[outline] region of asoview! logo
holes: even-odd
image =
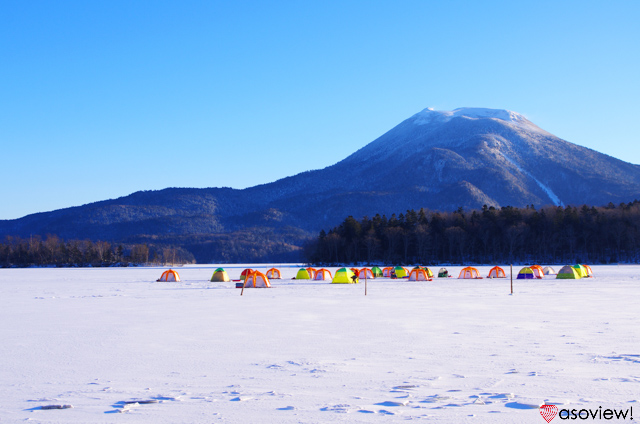
[[[603,409],[601,406],[596,409],[560,409],[555,405],[548,405],[546,404],[539,407],[539,411],[543,418],[549,423],[557,416],[561,420],[615,420],[633,420],[633,408],[631,407],[627,409]]]

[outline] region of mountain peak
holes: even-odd
[[[516,126],[522,127],[526,127],[530,129],[541,130],[522,115],[512,111],[500,109],[464,107],[458,108],[452,111],[437,111],[432,108],[427,108],[418,113],[413,116],[415,125],[422,125],[442,123],[448,122],[454,118],[462,117],[462,118],[475,120],[480,119],[497,119]]]

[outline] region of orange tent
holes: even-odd
[[[593,277],[593,272],[590,266],[588,265],[582,264],[582,266],[586,269],[588,278],[589,277]]]
[[[541,279],[545,276],[543,268],[539,265],[533,265],[528,268],[531,268],[534,274],[535,278]]]
[[[477,269],[473,267],[466,267],[461,270],[461,271],[458,278],[461,279],[482,279]]]
[[[243,270],[240,276],[241,281],[242,280],[245,280],[247,275],[253,272],[255,272],[251,269],[247,269]]]
[[[358,275],[358,278],[364,280],[365,278],[367,279],[371,279],[375,278],[371,269],[365,267],[365,268],[360,269],[357,275]]]
[[[258,271],[254,271],[247,274],[244,285],[245,288],[249,287],[260,288],[258,287],[267,288],[271,287],[268,277],[264,274]]]
[[[427,274],[426,270],[418,268],[417,268],[410,270],[409,277],[409,281],[430,281],[432,280]]]
[[[391,271],[395,268],[393,267],[384,267],[382,271],[383,277],[390,277],[391,275]]]
[[[281,274],[279,270],[275,268],[272,268],[268,270],[266,274],[267,278],[272,279],[281,279]]]
[[[506,278],[506,276],[505,272],[501,267],[497,266],[496,266],[491,269],[487,278]]]
[[[165,271],[157,281],[160,282],[177,282],[181,281],[179,276],[177,272],[173,270],[169,269],[169,270]]]
[[[310,279],[314,279],[315,278],[315,274],[317,270],[315,268],[309,267],[310,268],[306,268],[306,269],[309,274]]]
[[[316,271],[315,275],[314,280],[332,280],[333,276],[332,278],[331,272],[326,269],[322,268]]]

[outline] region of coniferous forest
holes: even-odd
[[[323,230],[317,238],[306,245],[304,250],[307,262],[319,264],[363,263],[396,264],[434,264],[447,263],[462,264],[527,263],[564,264],[579,263],[597,264],[612,263],[640,263],[640,201],[630,203],[600,207],[586,206],[546,207],[538,209],[531,206],[525,208],[507,207],[497,208],[484,206],[481,210],[466,211],[461,208],[453,212],[435,212],[422,209],[418,211],[410,210],[398,215],[366,217],[358,220],[350,216],[340,225],[327,231]]]
[[[49,235],[44,240],[37,235],[28,239],[16,237],[7,237],[4,242],[0,244],[0,267],[53,266],[57,267],[80,266],[123,266],[149,264],[182,264],[195,262],[192,254],[179,247],[162,247],[145,244],[124,245],[120,244],[117,245],[102,241],[76,240],[65,241],[54,235]]]

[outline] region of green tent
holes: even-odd
[[[373,272],[374,277],[378,278],[383,276],[382,271],[378,266],[375,266],[371,268],[372,274]]]
[[[579,273],[574,267],[567,265],[560,269],[556,277],[558,279],[580,279],[581,277]]]
[[[438,277],[440,278],[444,278],[449,276],[448,270],[445,268],[441,268],[438,273]]]
[[[346,268],[339,268],[336,272],[334,277],[332,281],[333,284],[346,284],[357,283],[358,279],[352,277],[356,275],[350,269]]]

